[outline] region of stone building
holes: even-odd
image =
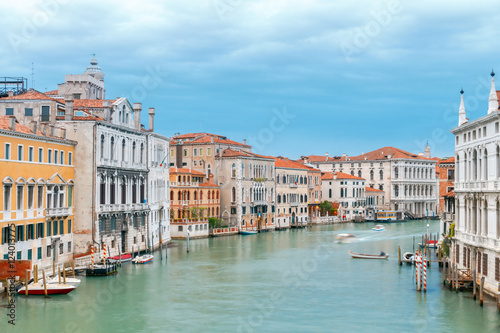
[[[449,158],[440,160],[437,164],[437,169],[439,184],[439,213],[447,211],[445,204],[445,197],[449,196],[449,193],[454,191],[455,173],[455,157],[451,157]]]
[[[365,180],[363,178],[340,172],[332,172],[326,173],[322,176],[322,195],[323,199],[332,203],[339,202],[338,217],[345,220],[352,220],[358,217],[363,217],[365,213],[366,198],[365,197]]]
[[[498,284],[500,280],[500,147],[500,113],[498,103],[498,93],[495,88],[494,79],[494,74],[492,71],[491,86],[487,113],[479,118],[471,121],[466,116],[462,90],[458,126],[450,130],[455,136],[455,224],[454,228],[455,232],[454,242],[451,248],[451,257],[458,264],[458,268],[477,272],[478,281],[485,276],[485,290],[491,294],[496,295],[498,291]]]

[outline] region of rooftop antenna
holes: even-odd
[[[35,75],[34,66],[34,62],[32,62],[32,70],[31,74],[32,80],[32,89],[35,89]]]

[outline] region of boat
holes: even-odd
[[[387,211],[381,210],[376,213],[376,220],[379,221],[404,221],[405,219],[405,213],[401,211]]]
[[[339,242],[346,243],[352,242],[356,240],[357,239],[355,235],[351,234],[341,233],[336,236],[336,238]]]
[[[408,261],[412,261],[414,257],[414,253],[412,252],[405,252],[403,255],[403,259]]]
[[[144,255],[135,257],[132,261],[133,264],[146,264],[151,262],[154,257],[154,256],[150,254],[146,254]]]
[[[352,258],[371,259],[387,259],[389,255],[383,252],[382,253],[377,255],[373,254],[363,254],[357,253],[350,251],[348,251]]]
[[[82,280],[75,278],[66,277],[66,284],[75,286],[76,289]],[[57,274],[56,276],[52,278],[47,281],[48,284],[59,284],[59,277]],[[60,280],[62,284],[63,282],[64,284],[64,278],[61,276]]]
[[[120,257],[119,255],[111,257],[108,257],[107,260],[111,263],[119,263],[120,261],[120,259],[122,263],[126,262],[130,262],[132,259],[132,254],[128,253],[121,255],[121,259]]]
[[[257,234],[257,231],[255,230],[242,230],[241,233],[243,235],[252,235]]]
[[[66,284],[59,284],[47,283],[46,287],[47,291],[47,294],[51,295],[58,294],[67,294],[74,290],[76,287],[72,285]],[[45,289],[43,284],[35,283],[28,285],[28,295],[45,295]],[[26,286],[22,286],[18,291],[18,294],[25,295]]]
[[[436,240],[428,240],[427,243],[424,243],[425,245],[422,245],[422,243],[418,243],[418,244],[422,249],[425,246],[428,248],[436,248],[438,244],[438,241]]]
[[[377,231],[381,231],[385,230],[385,229],[384,225],[377,225],[373,228],[372,229],[372,230]]]
[[[106,276],[114,274],[118,273],[117,272],[117,264],[115,263],[104,264],[99,264],[89,265],[86,269],[86,276]]]

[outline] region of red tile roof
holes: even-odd
[[[105,100],[95,99],[75,99],[73,105],[74,108],[104,108],[103,103]],[[106,100],[108,101],[110,102],[110,106],[111,105],[117,100]]]
[[[322,176],[321,178],[322,180],[347,179],[351,179],[366,180],[363,178],[359,177],[344,173],[340,172],[330,172],[332,173],[327,173]],[[336,179],[335,177],[336,175]]]
[[[46,92],[43,94],[48,95],[53,95],[58,96],[59,94],[58,90],[54,90]]]
[[[10,124],[10,122],[12,118],[9,116],[0,116],[0,129],[5,130],[11,131]],[[15,126],[15,131],[21,133],[29,134],[33,134],[33,131],[29,128],[25,126],[20,124],[16,121]]]
[[[338,161],[342,159],[342,157],[338,156],[328,157],[324,155],[311,155],[307,156],[301,156],[302,159],[307,159],[308,164],[309,163],[318,162],[324,162],[328,161],[329,162]]]
[[[309,170],[309,168],[303,164],[289,159],[288,158],[280,157],[275,158],[273,157],[275,160],[275,167],[278,168],[300,169],[303,170]]]
[[[170,167],[169,169],[169,173],[171,174],[175,174],[182,173],[195,175],[200,176],[205,176],[205,174],[201,172],[195,170],[184,168],[180,168]]]
[[[22,94],[9,97],[4,97],[0,99],[2,100],[56,100],[40,92],[33,89],[31,89],[25,93]]]
[[[189,134],[177,135],[172,138],[171,144],[176,144],[179,142],[185,142],[191,144],[202,144],[214,142],[215,143],[231,145],[238,146],[248,147],[250,148],[251,146],[231,140],[224,136],[207,133],[187,133]]]
[[[247,157],[258,158],[269,159],[273,159],[273,157],[261,155],[245,151],[241,151],[230,149],[232,148],[227,148],[222,152],[222,156],[220,156],[220,152],[218,157]]]
[[[347,161],[373,160],[385,160],[389,159],[389,154],[391,159],[411,159],[430,160],[434,160],[433,158],[429,158],[408,152],[398,148],[388,146],[357,156],[348,156]]]
[[[455,157],[451,157],[449,158],[440,160],[439,163],[440,164],[454,164],[455,162]]]
[[[373,192],[382,193],[386,193],[382,190],[381,190],[369,187],[366,187],[365,190],[367,192]]]

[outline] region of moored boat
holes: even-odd
[[[381,231],[385,230],[385,229],[384,225],[377,225],[373,228],[372,229],[372,230],[377,231]]]
[[[47,291],[47,294],[53,295],[56,294],[67,294],[74,290],[76,287],[72,285],[66,284],[67,285],[61,284],[57,284],[47,283],[46,287]],[[37,283],[28,285],[28,295],[45,295],[45,289],[43,285]],[[25,295],[26,286],[22,286],[18,291],[18,294]]]
[[[123,263],[124,262],[128,262],[132,260],[132,254],[128,253],[124,254],[122,254],[121,257],[119,255],[107,258],[108,261],[112,263],[119,263],[121,259],[121,262]]]
[[[75,286],[75,289],[80,284],[81,280],[76,278],[74,278],[66,277],[66,284],[69,285]],[[56,276],[52,278],[47,281],[48,284],[59,284],[59,276],[56,275]],[[61,276],[60,280],[62,284],[63,282],[64,284],[64,278]]]
[[[403,259],[407,261],[412,261],[414,257],[414,253],[412,252],[405,252],[403,255]]]
[[[425,245],[425,247],[430,248],[436,248],[438,244],[438,241],[436,240],[431,240],[427,241],[427,243],[424,243],[424,245],[422,243],[418,243],[419,246],[423,248]]]
[[[154,256],[150,254],[146,254],[144,255],[135,257],[132,261],[133,264],[146,264],[151,262],[154,257]]]
[[[257,234],[257,231],[255,230],[242,230],[241,233],[243,235],[252,235]]]
[[[352,258],[371,259],[387,259],[389,255],[383,252],[382,253],[377,255],[375,254],[365,254],[357,253],[350,251],[348,251]]]

